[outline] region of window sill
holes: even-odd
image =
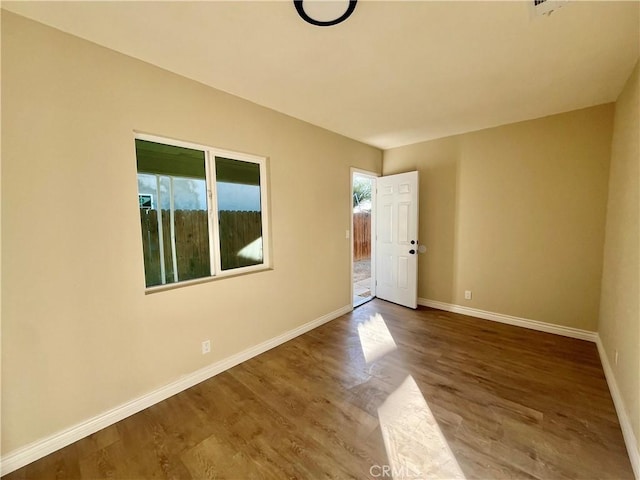
[[[234,272],[224,273],[214,276],[205,277],[168,284],[154,286],[145,288],[145,295],[147,295],[172,290],[189,286],[218,281],[225,279],[234,278],[269,271],[273,271],[274,267],[265,266],[261,266],[258,268],[253,268],[249,270],[244,270],[240,272]]]

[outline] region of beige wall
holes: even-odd
[[[91,417],[225,357],[350,304],[350,244],[344,234],[350,223],[350,166],[380,172],[381,151],[267,109],[3,11],[2,18],[2,261],[2,453],[6,453]],[[145,295],[133,135],[134,130],[270,157],[271,208],[274,267],[271,271]],[[212,354],[200,355],[200,341],[210,338]]]
[[[640,268],[639,191],[640,165],[640,120],[639,65],[637,64],[624,89],[616,102],[609,186],[600,313],[599,334],[633,427],[636,441],[640,440],[640,307],[640,293],[639,272]],[[614,362],[616,349],[618,353],[618,363]]]
[[[389,150],[384,152],[383,173],[390,174],[417,169],[420,173],[420,243],[427,245],[427,252],[419,260],[419,297],[427,299],[566,326],[596,331],[598,317],[608,171],[612,130],[613,105],[609,104],[586,109]],[[464,290],[473,291],[473,300],[464,300]]]

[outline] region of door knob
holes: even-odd
[[[413,249],[412,249],[408,252],[411,254],[415,254],[415,250]]]

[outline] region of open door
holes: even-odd
[[[377,178],[376,221],[376,297],[415,309],[417,305],[418,201],[418,171],[381,177]]]

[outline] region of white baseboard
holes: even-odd
[[[9,453],[0,459],[0,475],[5,475],[68,445],[149,407],[258,355],[265,352],[347,313],[353,309],[352,305],[347,305],[341,308],[273,338],[182,377],[160,388],[118,406],[112,409],[59,432],[34,442]]]
[[[596,344],[607,382],[615,407],[623,435],[625,443],[636,479],[640,479],[640,452],[624,402],[619,390],[615,377],[599,335],[597,335]]]
[[[522,327],[588,341],[596,343],[600,358],[622,431],[625,443],[636,479],[640,480],[640,453],[627,411],[620,393],[605,351],[598,333],[569,327],[561,326],[533,320],[480,310],[442,302],[419,298],[417,303],[420,305],[479,318]]]
[[[417,303],[420,305],[479,318],[535,330],[559,335],[594,342],[596,343],[597,333],[591,331],[569,327],[523,318],[492,312],[427,299],[419,298]]]

